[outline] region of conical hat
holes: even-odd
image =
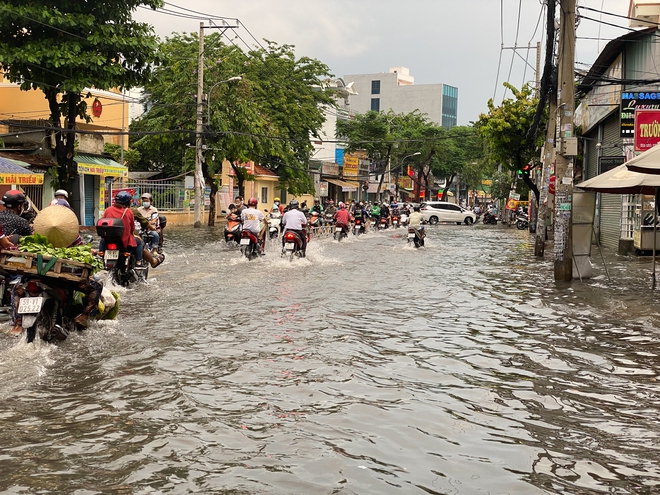
[[[70,209],[64,206],[58,205],[52,205],[42,209],[35,219],[34,224],[34,232],[46,236],[51,244],[55,247],[68,247],[77,238],[79,231],[79,225],[78,220],[74,212]]]

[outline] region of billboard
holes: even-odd
[[[652,109],[637,109],[635,112],[634,151],[645,151],[656,145],[660,140],[660,110]]]

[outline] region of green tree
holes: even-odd
[[[140,152],[129,147],[123,151],[123,159],[124,163],[121,163],[121,159],[122,155],[121,146],[115,144],[109,143],[105,143],[104,148],[104,153],[111,155],[114,160],[126,166],[130,169],[133,169],[134,165],[140,161]]]
[[[532,95],[533,89],[528,85],[519,90],[508,83],[504,84],[513,94],[514,98],[505,99],[499,107],[495,107],[491,98],[488,103],[488,113],[480,115],[479,119],[475,124],[475,128],[486,144],[488,157],[492,162],[500,163],[513,172],[522,171],[526,165],[532,162],[538,162],[540,150],[543,140],[542,130],[546,125],[538,126],[539,131],[528,140],[527,133],[532,124],[538,101]],[[539,195],[538,187],[530,180],[529,171],[523,171],[522,176],[523,181],[534,193],[537,202]]]
[[[244,183],[248,178],[246,170],[241,164],[250,161],[262,164],[278,174],[281,186],[295,195],[313,191],[313,185],[308,173],[308,163],[312,147],[309,135],[316,135],[324,120],[322,105],[333,105],[331,91],[319,90],[322,79],[330,75],[327,66],[316,60],[305,57],[297,59],[291,46],[268,43],[266,47],[253,50],[246,54],[233,45],[225,45],[218,34],[211,34],[204,39],[205,50],[204,88],[208,96],[204,110],[204,143],[208,147],[202,167],[205,179],[211,188],[211,209],[215,204],[215,196],[218,189],[217,176],[221,171],[222,157],[229,161],[236,177],[240,194],[244,195]],[[198,36],[174,35],[161,44],[159,53],[164,63],[155,69],[155,78],[145,86],[148,111],[132,125],[131,130],[164,131],[155,135],[146,135],[132,141],[149,167],[177,166],[186,155],[186,146],[193,146],[195,141]],[[214,224],[214,209],[209,216],[209,223]],[[241,81],[226,81],[239,76]]]
[[[157,42],[150,25],[133,21],[131,15],[138,6],[146,6],[155,9],[164,5],[162,0],[98,0],[92,1],[70,0],[0,0],[0,65],[10,81],[19,83],[22,90],[37,89],[43,92],[48,102],[58,168],[58,183],[69,188],[77,173],[73,160],[76,118],[81,118],[90,121],[83,95],[86,88],[106,89],[139,87],[150,77]]]

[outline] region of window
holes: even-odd
[[[261,203],[266,204],[268,203],[268,188],[266,187],[262,187],[261,190]]]
[[[380,85],[381,81],[379,80],[373,80],[371,83],[371,94],[374,95],[380,94]]]
[[[380,111],[380,99],[378,98],[372,98],[371,101],[371,110],[374,111]]]

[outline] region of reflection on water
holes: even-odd
[[[504,228],[439,226],[430,229],[426,248],[418,251],[406,245],[403,230],[369,234],[337,243],[325,238],[310,242],[307,260],[281,260],[277,245],[269,245],[267,256],[249,263],[223,245],[221,229],[170,229],[167,238],[167,262],[153,272],[149,285],[122,292],[120,320],[97,325],[59,345],[27,345],[5,337],[0,340],[0,489],[10,493],[307,493],[311,494],[472,493],[653,493],[660,488],[658,350],[660,314],[650,292],[650,263],[606,257],[613,280],[609,283],[599,263],[594,280],[557,285],[549,262],[534,260],[528,234]]]

